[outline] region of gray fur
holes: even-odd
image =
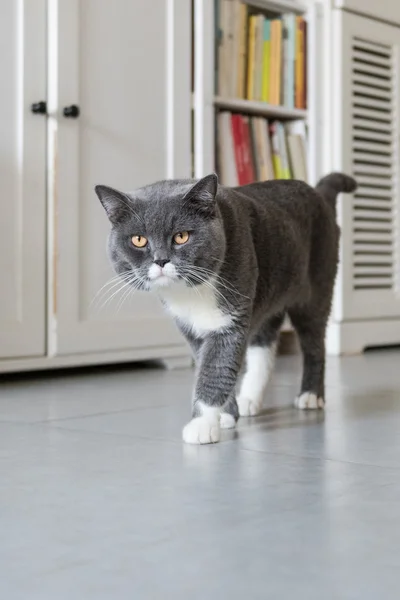
[[[215,175],[210,175],[197,182],[182,180],[159,182],[127,194],[102,186],[97,186],[96,191],[112,223],[109,241],[109,256],[117,273],[132,271],[136,288],[147,290],[152,286],[145,275],[154,260],[170,260],[186,280],[188,285],[197,286],[200,282],[190,267],[202,268],[207,275],[215,274],[214,284],[218,292],[217,299],[221,310],[233,316],[232,325],[197,338],[183,323],[177,323],[192,346],[197,358],[197,377],[194,394],[193,417],[199,414],[198,400],[212,407],[223,407],[237,419],[238,412],[234,394],[238,375],[247,345],[268,346],[275,342],[284,317],[287,312],[299,336],[304,358],[304,366],[301,392],[311,392],[324,399],[325,331],[330,311],[338,258],[339,229],[334,218],[337,193],[353,191],[357,186],[353,178],[335,173],[323,178],[315,189],[300,181],[270,181],[234,188],[219,186]],[[171,243],[172,236],[179,231],[192,231],[190,241],[181,247]],[[131,242],[131,236],[139,233],[151,241],[145,249],[135,249]]]

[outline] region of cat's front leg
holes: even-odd
[[[217,443],[220,439],[220,416],[222,407],[227,403],[234,392],[237,379],[246,346],[247,332],[244,327],[218,332],[213,332],[204,339],[198,364],[198,372],[194,390],[192,420],[183,428],[183,439],[186,443],[197,444]]]

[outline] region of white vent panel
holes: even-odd
[[[392,290],[394,285],[395,262],[394,257],[394,190],[396,169],[394,149],[393,124],[395,109],[393,83],[394,77],[392,47],[357,37],[352,37],[351,90],[352,169],[359,186],[353,198],[352,211],[352,286],[354,290]]]

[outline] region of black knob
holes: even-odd
[[[46,114],[47,112],[47,105],[45,101],[40,101],[36,103],[33,103],[31,106],[31,111],[35,114]]]
[[[78,105],[71,105],[63,108],[63,115],[68,118],[76,118],[79,116],[80,112]]]

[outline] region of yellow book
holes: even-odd
[[[276,21],[272,19],[270,26],[270,56],[269,79],[269,103],[274,105],[275,91],[275,84],[276,86],[275,78],[276,56]]]
[[[271,21],[266,18],[264,22],[263,41],[263,55],[262,78],[262,101],[269,102],[270,90],[270,65],[271,43],[270,35],[271,25]]]
[[[304,19],[298,16],[296,19],[296,45],[295,68],[295,108],[304,108]]]
[[[249,28],[247,66],[247,99],[253,100],[255,72],[255,44],[256,40],[255,36],[256,32],[257,16],[253,15],[249,19]]]
[[[275,96],[275,100],[274,104],[280,105],[281,96],[282,74],[282,21],[277,19],[276,24],[276,60],[275,73],[276,79]]]
[[[246,60],[247,24],[248,8],[246,4],[241,4],[239,9],[238,30],[239,28],[238,37],[238,46],[237,69],[237,97],[243,99],[245,98],[246,82]]]

